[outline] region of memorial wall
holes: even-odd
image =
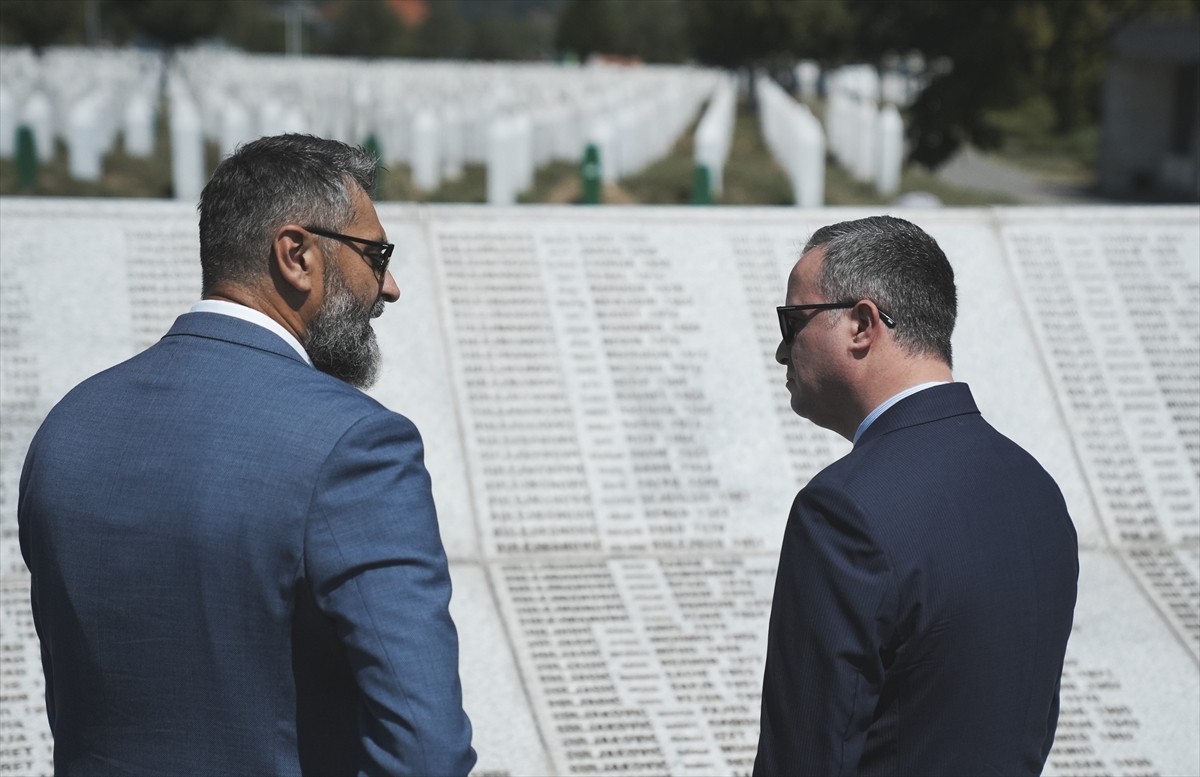
[[[381,203],[378,214],[397,250],[391,265],[403,295],[375,324],[386,360],[373,396],[414,420],[423,433],[454,584],[452,610],[460,631],[465,704],[476,728],[477,775],[749,774],[755,753],[766,631],[779,545],[792,498],[809,477],[848,450],[848,442],[792,415],[775,351],[786,276],[809,234],[826,223],[870,214],[864,210],[407,206]],[[1059,481],[1077,525],[1081,552],[1080,596],[1063,679],[1059,731],[1047,775],[1200,775],[1200,209],[1190,207],[996,208],[896,212],[924,226],[943,246],[957,273],[961,311],[954,341],[956,379],[969,383],[986,418],[1034,454]],[[25,449],[40,420],[71,385],[153,343],[200,294],[195,210],[189,205],[145,201],[0,199],[0,607],[0,774],[50,773],[51,744],[45,722],[41,674],[16,526],[17,484]]]

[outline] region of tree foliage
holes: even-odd
[[[230,9],[230,15],[223,21],[221,34],[234,46],[245,51],[267,53],[283,53],[286,48],[286,35],[284,18],[279,14],[273,13],[265,4],[253,2],[234,2]]]
[[[612,0],[570,0],[558,17],[555,43],[559,51],[572,53],[584,61],[594,53],[617,53],[617,20]]]
[[[421,26],[414,34],[416,56],[430,58],[462,58],[468,54],[470,41],[470,30],[467,22],[462,13],[457,0],[441,0],[430,5],[429,15]]]
[[[1022,0],[959,0],[949,3],[933,0],[878,4],[862,0],[850,0],[859,22],[859,39],[865,53],[916,49],[932,61],[943,57],[949,64],[948,72],[934,76],[913,107],[909,124],[912,159],[931,167],[947,159],[965,141],[984,149],[998,146],[1002,135],[986,120],[986,110],[1016,106],[1029,92],[1034,82],[1035,45],[1045,16],[1028,12],[1031,4]]]
[[[943,57],[950,65],[948,71],[934,76],[911,110],[908,125],[912,159],[932,168],[944,161],[964,143],[992,149],[1002,141],[1002,133],[988,116],[998,109],[1009,109],[1031,100],[1043,100],[1054,108],[1056,131],[1067,132],[1098,120],[1102,82],[1113,34],[1126,22],[1148,15],[1197,13],[1200,9],[1197,0],[915,0],[902,3],[877,3],[870,0],[847,0],[857,21],[858,55],[870,61],[889,51],[919,50],[929,59]]]
[[[656,0],[652,3],[639,0],[613,0],[615,43],[614,53],[656,63],[673,63],[685,61],[690,57],[690,46],[687,34],[686,20],[688,0]]]
[[[337,7],[323,45],[324,51],[333,55],[372,58],[403,56],[408,52],[407,30],[400,18],[385,0],[341,0]]]
[[[103,13],[116,18],[114,23],[134,31],[135,37],[170,48],[186,45],[201,40],[218,36],[233,10],[234,0],[207,0],[203,3],[192,0],[123,0],[119,3],[105,4]]]
[[[798,58],[835,59],[843,55],[850,41],[853,21],[843,0],[687,0],[684,5],[690,42],[694,56],[702,63],[731,68],[737,68]]]
[[[82,41],[84,25],[84,5],[76,0],[6,0],[0,4],[0,42],[26,44],[37,50],[52,44]]]
[[[553,32],[551,19],[538,17],[522,18],[491,11],[482,15],[474,20],[469,29],[467,57],[476,59],[499,60],[535,60],[547,58],[552,51],[551,37]]]

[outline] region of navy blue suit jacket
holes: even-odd
[[[898,402],[872,423],[849,454],[820,473],[797,495],[785,530],[770,621],[756,775],[783,774],[1011,775],[1040,773],[1052,743],[1058,715],[1058,687],[1075,604],[1078,563],[1076,534],[1057,484],[1029,454],[984,422],[966,385],[954,383],[926,389]]]
[[[470,724],[462,708],[457,636],[448,611],[451,586],[418,432],[411,422],[348,385],[309,366],[282,339],[257,325],[213,313],[188,313],[154,347],[76,387],[51,411],[31,445],[21,477],[19,511],[20,546],[31,573],[33,612],[41,643],[57,774],[464,774],[474,765]]]

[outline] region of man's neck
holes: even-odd
[[[865,411],[864,415],[891,397],[911,387],[932,382],[951,382],[953,378],[950,367],[940,360],[925,358],[904,361],[869,385],[863,396],[862,407]]]
[[[860,425],[874,410],[893,397],[911,388],[928,383],[953,381],[952,369],[939,359],[924,357],[907,359],[891,364],[888,369],[877,370],[866,380],[859,384],[853,400],[854,413],[846,418],[841,428],[835,430],[848,440],[853,440]]]

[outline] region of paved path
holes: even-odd
[[[938,170],[936,174],[947,183],[960,187],[1008,194],[1024,204],[1094,204],[1107,202],[1095,194],[1069,185],[1045,181],[1025,171],[1006,165],[987,156],[970,146],[964,146],[960,151]]]

